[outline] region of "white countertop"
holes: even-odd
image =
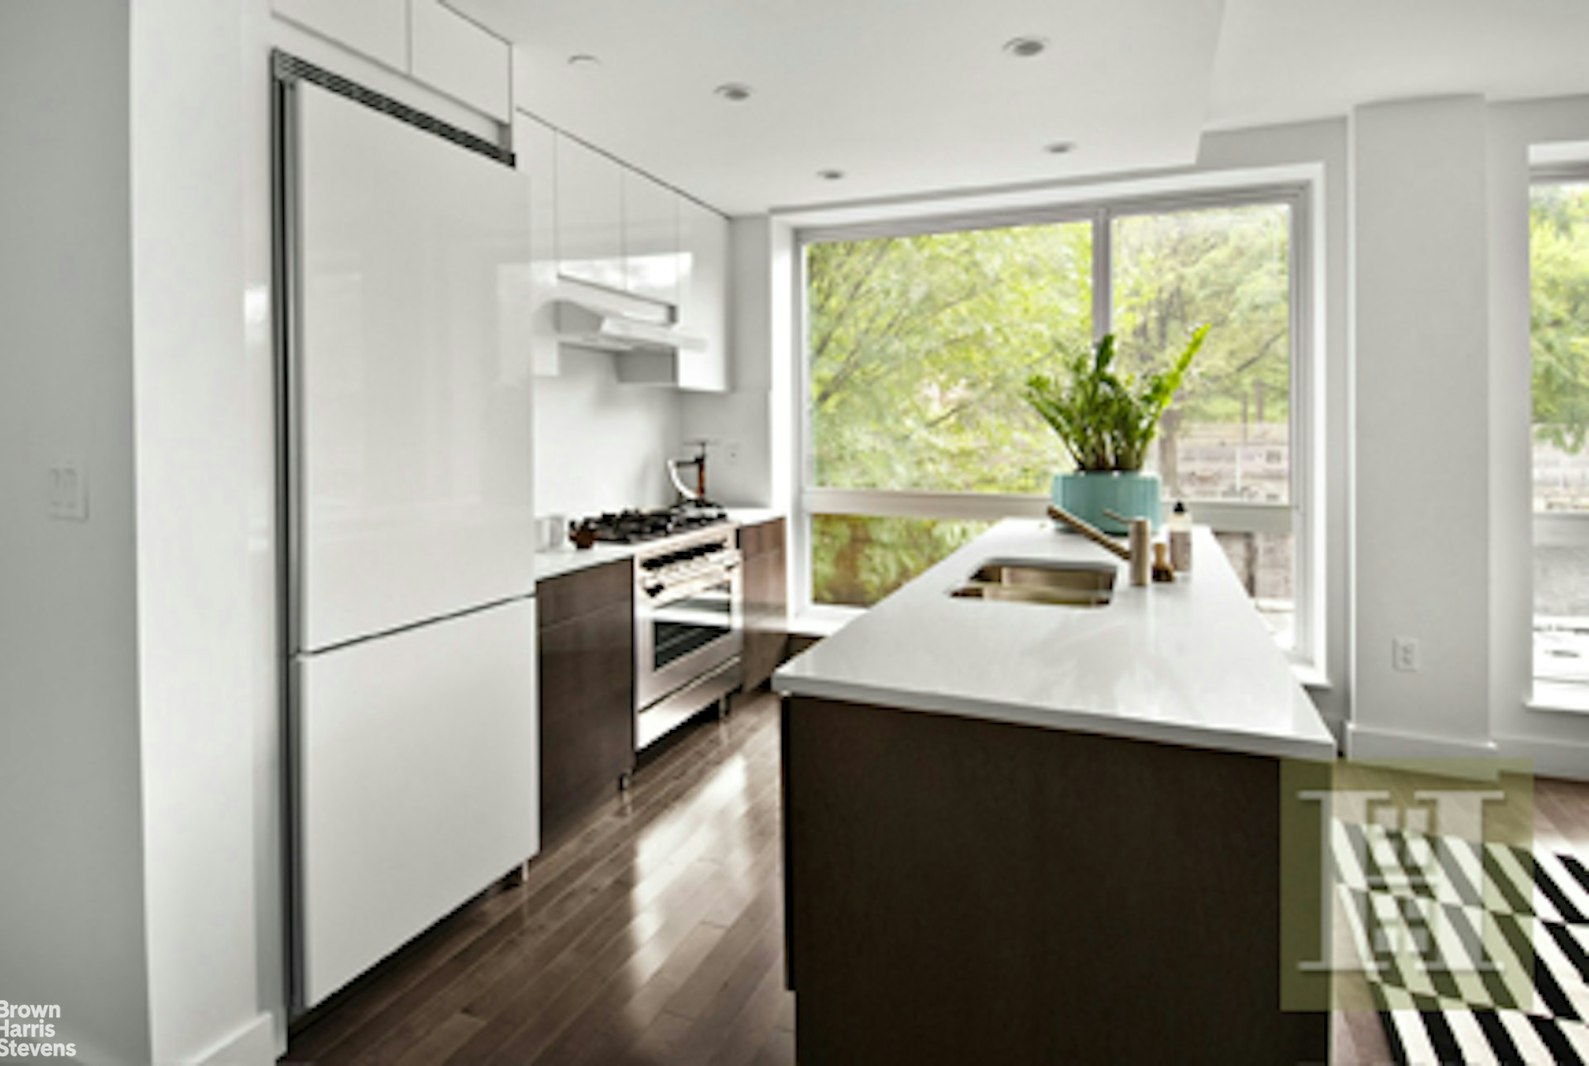
[[[537,581],[544,581],[583,569],[622,559],[630,559],[640,548],[657,545],[657,540],[641,544],[617,544],[601,542],[586,550],[581,550],[567,542],[557,548],[537,550],[535,554],[535,577]],[[725,511],[730,521],[739,526],[751,526],[782,517],[782,512],[770,509],[727,507]]]
[[[1194,570],[1174,583],[1132,587],[1125,564],[1079,536],[1055,530],[1048,520],[1008,519],[778,670],[772,684],[780,692],[1239,752],[1326,761],[1336,758],[1335,742],[1248,598],[1209,529],[1195,530]],[[984,561],[992,559],[1112,562],[1119,566],[1112,602],[1098,609],[952,598],[947,594]]]
[[[730,520],[740,526],[753,526],[784,517],[783,513],[776,509],[726,506],[725,511]]]
[[[639,545],[629,544],[599,543],[586,550],[577,549],[571,542],[557,548],[538,550],[535,554],[535,577],[538,582],[547,580],[580,570],[610,562],[631,559]]]

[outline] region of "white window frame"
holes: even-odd
[[[1316,356],[1313,227],[1313,185],[1307,182],[1284,182],[1181,193],[1099,199],[1049,208],[986,211],[857,224],[803,227],[795,230],[795,432],[794,453],[796,491],[791,526],[794,613],[815,623],[844,621],[862,609],[812,603],[811,518],[818,514],[996,521],[1010,516],[1041,515],[1049,499],[1044,495],[841,489],[814,485],[810,427],[807,247],[816,243],[1089,220],[1093,228],[1093,317],[1095,338],[1112,329],[1112,222],[1117,217],[1260,204],[1284,204],[1291,210],[1288,245],[1290,361],[1289,433],[1290,441],[1289,501],[1283,504],[1187,499],[1199,521],[1223,532],[1293,533],[1295,610],[1291,659],[1303,672],[1323,676],[1326,629],[1322,504],[1321,391],[1323,387]]]
[[[1529,545],[1530,566],[1528,593],[1528,675],[1531,693],[1531,704],[1562,710],[1589,711],[1589,684],[1539,676],[1535,662],[1536,617],[1532,558],[1536,547],[1541,544],[1578,547],[1589,546],[1589,512],[1543,511],[1533,509],[1533,416],[1532,331],[1530,331],[1529,362],[1529,461],[1528,476],[1531,519]],[[1553,185],[1589,185],[1589,163],[1562,163],[1536,166],[1530,170],[1529,188]],[[1530,277],[1529,294],[1529,314],[1532,322],[1532,286]],[[1531,263],[1533,250],[1530,245],[1529,254]]]

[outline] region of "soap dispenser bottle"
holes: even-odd
[[[1189,572],[1192,567],[1192,516],[1183,501],[1176,501],[1168,525],[1168,533],[1171,567],[1178,572]]]

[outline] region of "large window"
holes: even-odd
[[[1125,368],[1138,372],[1166,361],[1199,322],[1213,326],[1192,377],[1165,417],[1148,465],[1162,475],[1167,500],[1183,499],[1210,524],[1283,644],[1296,643],[1300,597],[1298,478],[1295,388],[1299,193],[1285,190],[1233,195],[1218,201],[1088,204],[1062,214],[1005,224],[971,221],[878,231],[822,231],[803,234],[806,299],[804,502],[810,603],[855,606],[871,605],[1009,512],[1038,513],[1052,474],[1068,467],[1062,447],[1020,397],[1027,376],[1055,368],[1057,349],[1073,350],[1112,330]]]
[[[1532,193],[1530,225],[1532,311],[1531,315],[1534,550],[1534,670],[1537,681],[1577,684],[1589,683],[1589,449],[1585,449],[1589,428],[1589,174],[1577,179],[1536,183]]]

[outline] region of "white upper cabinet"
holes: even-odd
[[[625,289],[622,166],[615,160],[565,135],[556,137],[556,224],[558,272],[563,277],[619,290]]]
[[[444,5],[440,0],[271,0],[275,15],[403,74],[501,123],[512,122],[512,50],[510,44]]]
[[[624,266],[624,287],[630,294],[672,305],[679,303],[680,235],[679,195],[673,190],[634,170],[623,168],[621,180]]]
[[[511,121],[511,49],[509,44],[443,5],[439,0],[411,0],[412,75],[442,92],[502,122]]]
[[[514,147],[520,172],[529,183],[531,265],[530,270],[531,313],[530,328],[531,359],[534,373],[540,376],[556,376],[560,368],[560,347],[557,339],[554,302],[558,275],[556,228],[556,171],[555,162],[557,135],[551,127],[521,111],[514,116]]]
[[[729,269],[729,225],[727,219],[712,210],[680,196],[680,238],[679,323],[681,330],[705,340],[705,350],[680,354],[677,385],[690,390],[721,392],[728,389],[727,325]]]
[[[328,38],[394,69],[406,71],[408,67],[409,17],[407,0],[272,0],[275,14],[317,34]]]

